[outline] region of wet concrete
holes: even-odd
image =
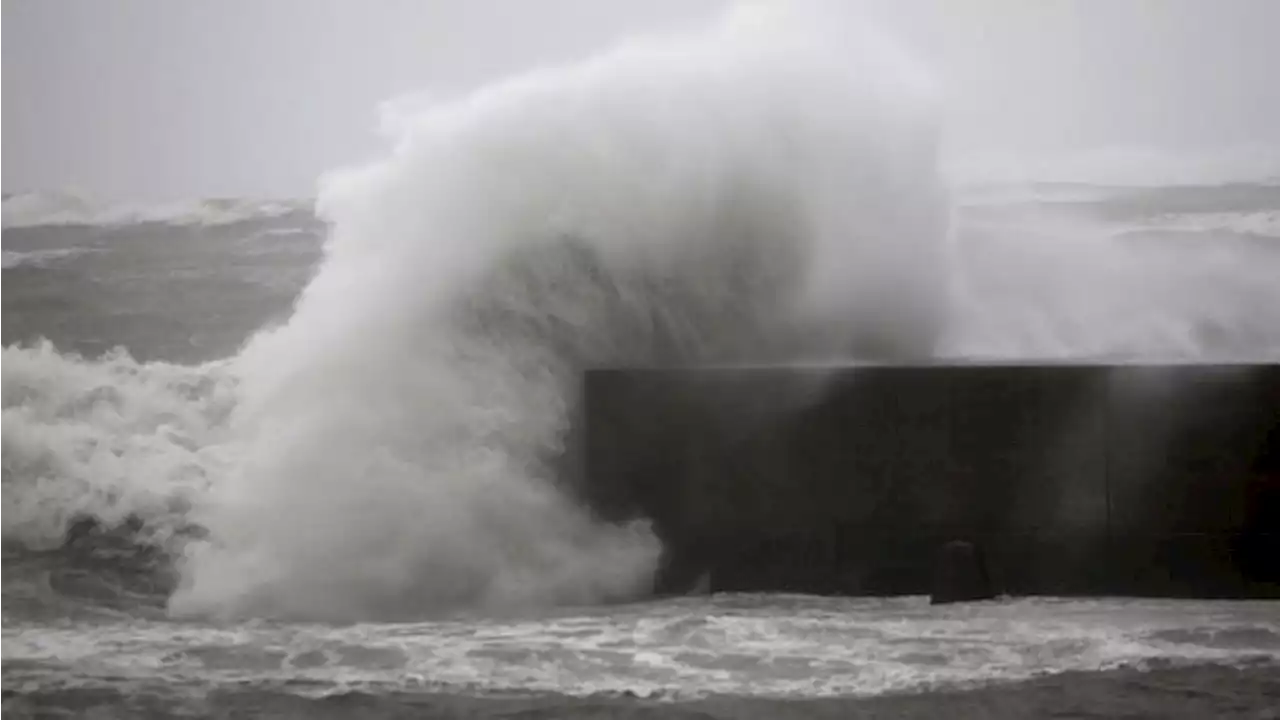
[[[1280,567],[1276,448],[1280,440],[1280,365],[963,365],[665,370],[597,370],[585,374],[578,438],[586,499],[604,518],[651,517],[668,550],[657,590],[680,593],[709,572],[712,591],[781,591],[862,595],[929,594],[938,550],[951,540],[973,542],[985,554],[996,589],[1012,594],[1280,597]]]

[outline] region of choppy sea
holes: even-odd
[[[463,612],[432,620],[327,622],[173,617],[165,606],[176,584],[174,540],[157,541],[153,528],[189,511],[190,495],[142,485],[129,475],[172,471],[155,436],[193,434],[175,402],[215,404],[221,364],[260,327],[287,319],[294,299],[321,261],[324,226],[303,207],[268,213],[255,208],[233,221],[213,223],[194,215],[144,222],[35,224],[4,229],[4,684],[6,709],[77,713],[97,708],[129,713],[230,712],[229,708],[271,708],[276,714],[429,712],[557,716],[570,712],[622,713],[640,703],[672,703],[670,713],[699,698],[737,699],[726,715],[810,712],[775,700],[907,694],[1009,682],[1065,671],[1210,663],[1233,665],[1280,662],[1280,609],[1273,602],[1030,598],[932,608],[925,597],[870,599],[756,595],[703,596],[489,615]],[[1068,212],[1109,228],[1113,243],[1151,247],[1155,263],[1228,256],[1280,269],[1280,187],[1246,185],[1233,188],[1089,190],[1089,199],[987,198],[962,209],[979,244],[978,228]]]

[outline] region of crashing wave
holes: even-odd
[[[96,251],[91,248],[53,248],[27,251],[16,251],[4,250],[2,269],[7,270],[22,267],[31,267],[42,268],[57,264],[62,261],[88,254]]]
[[[235,383],[222,362],[193,367],[158,363],[138,364],[122,350],[91,361],[59,352],[47,342],[31,348],[3,348],[3,539],[30,549],[55,549],[65,542],[74,525],[86,519],[107,529],[142,521],[143,539],[164,546],[187,525],[186,513],[196,499],[206,493],[221,463],[220,442],[225,439],[227,418],[235,398]]]
[[[328,617],[407,617],[454,609],[588,603],[649,593],[660,546],[647,525],[603,525],[577,504],[555,469],[574,413],[578,372],[589,366],[700,363],[854,345],[870,352],[927,352],[940,318],[948,211],[935,163],[936,131],[932,93],[915,68],[871,32],[775,8],[751,7],[704,33],[633,42],[573,67],[533,72],[399,121],[395,153],[380,163],[329,178],[318,207],[331,224],[325,263],[300,297],[289,324],[255,338],[236,361],[242,395],[234,415],[238,460],[195,514],[210,540],[188,546],[175,612]]]
[[[1151,216],[1144,224],[1144,229],[1191,233],[1208,237],[1226,234],[1280,239],[1280,210],[1270,211],[1239,213],[1213,212],[1197,213],[1170,213]]]

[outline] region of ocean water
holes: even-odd
[[[160,208],[120,208],[53,193],[6,196],[3,238],[3,678],[7,709],[24,696],[74,697],[77,705],[166,712],[207,708],[219,698],[525,698],[550,716],[569,698],[744,699],[860,697],[1018,680],[1046,673],[1192,663],[1280,663],[1280,611],[1274,603],[1034,598],[935,608],[925,598],[839,599],[768,595],[648,597],[660,544],[643,520],[619,527],[594,520],[555,468],[573,412],[575,374],[588,366],[915,358],[1265,360],[1280,358],[1280,182],[1264,176],[1201,184],[972,183],[940,173],[935,95],[922,73],[876,34],[750,11],[703,32],[634,41],[575,66],[537,71],[434,106],[389,106],[387,157],[325,178],[317,200],[218,199]]]

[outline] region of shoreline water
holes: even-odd
[[[258,717],[322,719],[345,717],[384,718],[431,717],[435,718],[492,717],[547,718],[935,718],[941,716],[1003,718],[1121,717],[1202,720],[1206,718],[1280,718],[1273,699],[1280,696],[1280,664],[1274,660],[1238,667],[1207,664],[1152,669],[1128,668],[1100,671],[1069,671],[1016,682],[999,682],[966,689],[948,689],[864,697],[810,698],[770,698],[719,696],[695,700],[657,700],[643,697],[536,694],[517,696],[479,696],[463,693],[349,692],[313,699],[285,688],[260,688],[248,685],[194,689],[186,694],[169,686],[125,685],[88,688],[25,689],[5,687],[3,709],[7,717],[32,717],[61,714],[125,717],[180,715],[187,717],[236,717],[248,712]]]

